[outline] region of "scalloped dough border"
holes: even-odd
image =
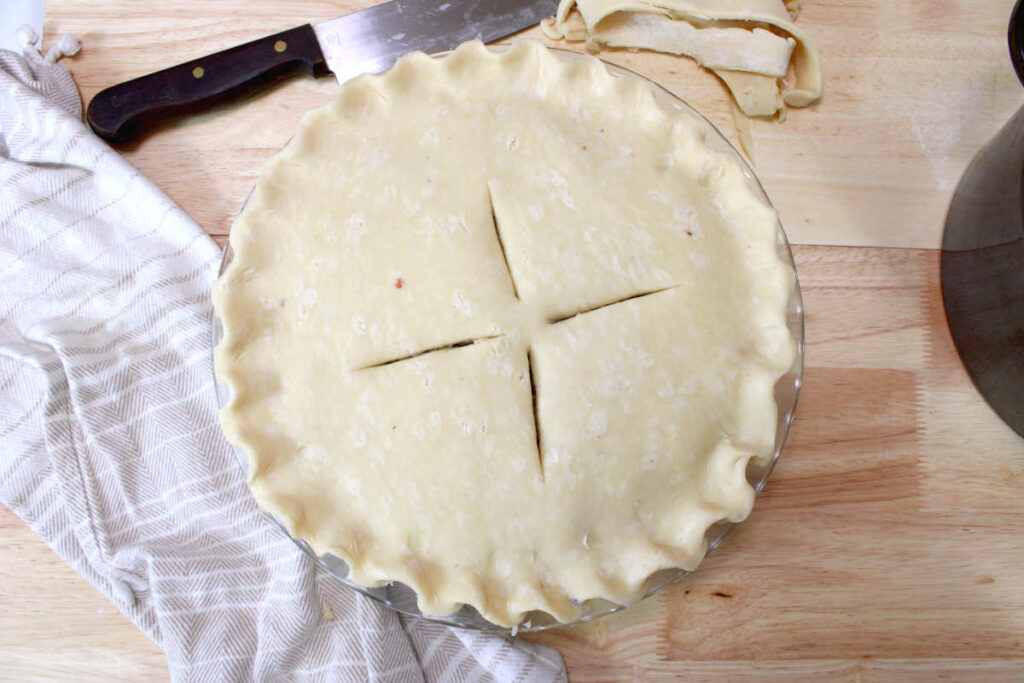
[[[596,58],[586,57],[571,63],[563,62],[538,43],[527,40],[497,53],[474,41],[437,60],[416,52],[401,59],[385,74],[362,76],[346,84],[334,101],[306,115],[292,141],[264,165],[252,197],[233,227],[230,238],[236,257],[213,290],[214,302],[225,332],[215,354],[217,378],[231,389],[232,396],[220,415],[227,438],[250,458],[250,487],[261,506],[278,517],[293,536],[305,538],[318,554],[332,553],[350,564],[352,581],[371,587],[398,580],[416,590],[420,608],[425,614],[446,615],[469,603],[493,623],[512,628],[530,611],[541,610],[566,623],[578,617],[581,602],[597,597],[625,605],[639,598],[647,576],[667,568],[694,569],[705,554],[705,531],[719,520],[740,521],[748,515],[755,496],[744,475],[749,459],[769,457],[774,444],[776,412],[772,392],[776,380],[791,368],[796,351],[784,317],[795,277],[774,251],[778,225],[774,211],[748,190],[738,163],[704,145],[702,127],[689,113],[664,111],[654,100],[649,85],[637,79],[614,79]],[[289,175],[308,164],[308,156],[337,121],[388,99],[388,94],[410,86],[460,88],[460,80],[495,71],[478,68],[480,64],[497,65],[503,80],[494,87],[521,88],[527,93],[561,87],[575,93],[612,92],[635,115],[657,122],[679,168],[704,184],[740,239],[746,240],[757,255],[744,265],[750,282],[757,282],[762,300],[748,325],[759,346],[745,361],[743,390],[732,428],[735,439],[720,439],[697,474],[694,499],[673,501],[681,517],[670,526],[671,542],[652,539],[635,557],[619,558],[617,576],[594,565],[569,582],[557,567],[548,567],[528,586],[500,586],[500,591],[488,591],[487,585],[450,574],[427,576],[417,558],[400,562],[354,552],[353,542],[322,535],[309,518],[311,509],[270,485],[266,474],[278,466],[252,410],[253,396],[269,391],[242,361],[261,332],[262,312],[245,304],[248,287],[259,268],[255,225],[272,220],[275,206],[288,203]]]

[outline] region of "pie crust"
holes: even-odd
[[[230,235],[235,257],[213,290],[224,332],[215,356],[218,378],[232,390],[220,417],[227,438],[248,456],[250,485],[258,502],[319,553],[332,553],[349,563],[351,580],[370,587],[398,580],[414,589],[423,613],[446,616],[468,603],[495,625],[513,626],[534,609],[571,622],[591,597],[626,604],[640,597],[645,578],[662,568],[694,568],[705,554],[705,530],[718,520],[743,520],[755,496],[745,476],[748,459],[771,456],[777,416],[772,387],[796,358],[785,316],[795,276],[777,254],[777,215],[746,186],[739,164],[705,145],[701,125],[688,114],[663,111],[645,81],[612,77],[592,56],[565,63],[537,42],[520,42],[499,53],[471,41],[442,59],[410,53],[386,73],[350,80],[331,103],[307,114],[291,142],[267,162]]]

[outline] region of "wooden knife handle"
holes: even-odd
[[[274,82],[297,72],[305,72],[318,77],[329,72],[311,24],[307,24],[269,36],[110,87],[98,93],[89,104],[86,117],[88,124],[99,136],[111,142],[126,142],[146,123],[159,119],[196,112],[266,87]]]

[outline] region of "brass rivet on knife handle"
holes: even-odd
[[[92,129],[101,137],[111,142],[126,142],[147,123],[177,115],[199,111],[267,87],[274,82],[296,73],[304,72],[321,77],[329,72],[312,27],[308,24],[269,36],[108,88],[97,94],[89,104],[86,119]]]

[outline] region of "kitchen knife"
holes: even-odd
[[[96,95],[89,104],[86,119],[97,135],[111,142],[126,142],[148,122],[202,110],[260,90],[283,78],[303,72],[318,78],[332,72],[341,83],[361,73],[377,73],[390,67],[402,54],[417,50],[432,53],[448,50],[471,38],[491,42],[531,26],[556,12],[557,0],[394,0],[314,25],[307,24],[269,36],[107,88]]]

